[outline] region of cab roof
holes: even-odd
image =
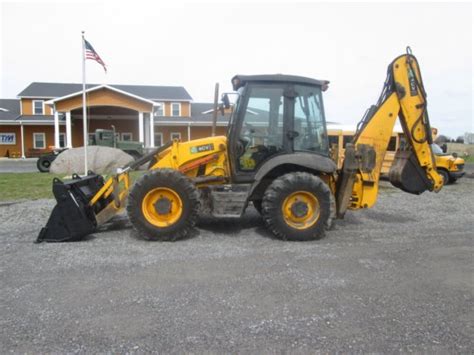
[[[330,81],[324,80],[319,80],[311,78],[301,76],[278,74],[265,74],[263,75],[235,75],[231,80],[234,90],[236,90],[243,86],[248,82],[287,82],[312,85],[323,86],[327,87]]]

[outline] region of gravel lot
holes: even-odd
[[[138,353],[152,351],[167,353],[198,352],[312,352],[379,352],[470,353],[474,347],[474,282],[473,241],[474,179],[461,179],[457,184],[445,187],[439,194],[425,193],[418,197],[397,191],[385,182],[377,206],[370,210],[350,213],[321,241],[303,243],[283,242],[272,239],[263,227],[259,216],[251,207],[243,220],[202,219],[193,238],[173,243],[149,243],[136,238],[125,216],[84,242],[60,244],[32,244],[39,230],[45,223],[54,204],[53,200],[41,200],[0,206],[0,300],[0,352],[58,353],[91,352]]]

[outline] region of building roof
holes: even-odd
[[[167,100],[188,101],[192,101],[192,98],[183,86],[158,86],[136,85],[118,85],[114,84],[109,86],[119,90],[128,92],[134,95],[142,97],[149,100]],[[82,91],[82,84],[72,83],[57,83],[33,82],[21,92],[17,95],[20,97],[56,98],[61,97]],[[85,86],[88,89],[101,85],[97,84],[89,84]]]
[[[5,121],[14,121],[20,114],[20,100],[18,99],[0,99],[0,120]]]

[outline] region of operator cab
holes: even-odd
[[[238,92],[239,96],[231,119],[229,133],[229,141],[232,152],[231,156],[235,157],[231,164],[234,175],[242,178],[238,180],[251,180],[261,165],[270,159],[279,155],[300,152],[312,153],[328,157],[329,152],[322,94],[328,87],[329,82],[303,77],[277,74],[279,75],[255,75],[251,76],[237,75],[232,79],[233,89]]]

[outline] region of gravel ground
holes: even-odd
[[[32,244],[40,228],[44,225],[54,204],[52,200],[41,200],[0,206],[0,300],[0,353],[93,353],[97,352],[138,353],[153,351],[164,353],[201,352],[305,353],[352,352],[377,352],[470,353],[474,347],[474,288],[473,237],[474,179],[461,179],[457,184],[445,187],[439,194],[425,193],[417,197],[400,192],[384,182],[378,205],[372,209],[349,214],[321,241],[299,243],[274,240],[264,229],[259,216],[251,207],[242,220],[202,218],[193,238],[173,243],[151,243],[137,239],[124,216],[84,242],[58,244]]]

